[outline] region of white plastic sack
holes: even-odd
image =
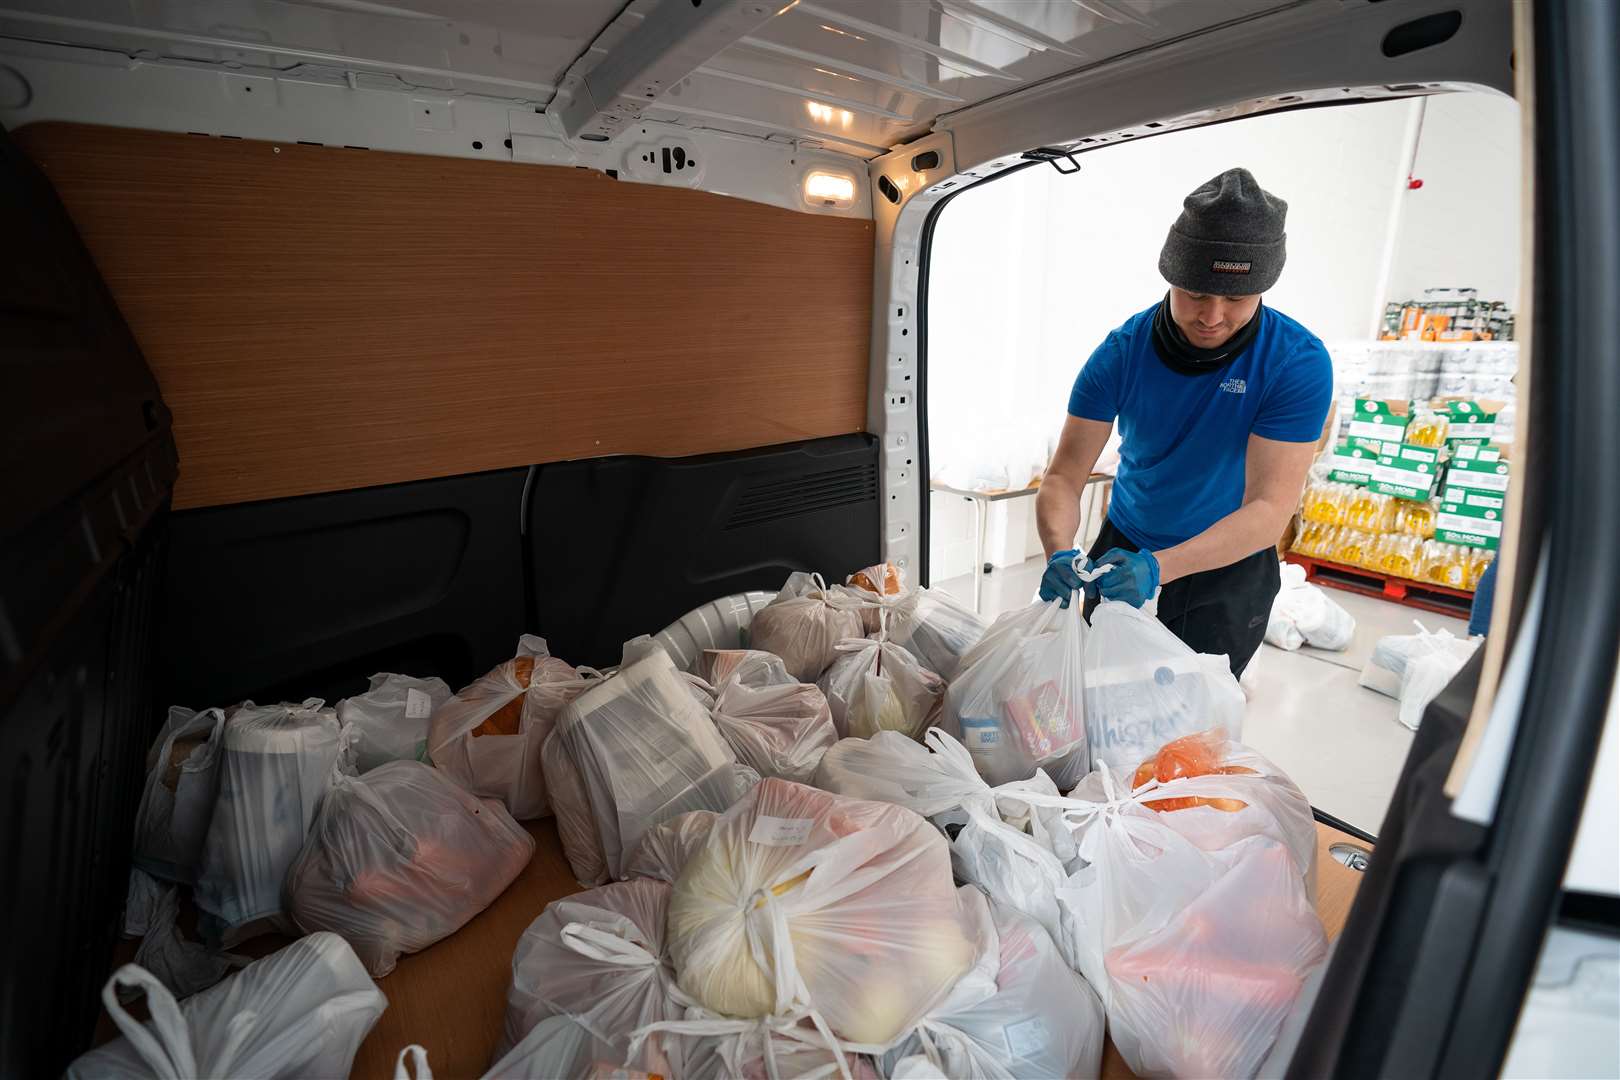
[[[1430,631],[1417,620],[1412,621],[1418,632],[1414,634],[1386,636],[1378,640],[1358,679],[1360,685],[1391,697],[1401,698],[1403,677],[1409,663],[1420,657],[1437,654],[1446,654],[1466,660],[1477,646],[1473,641],[1458,639],[1447,630]]]
[[[214,708],[197,712],[181,707],[171,707],[165,724],[148,754],[145,786],[136,815],[132,859],[134,865],[161,879],[188,884],[195,882],[203,846],[219,791],[219,735],[225,721],[222,710]]]
[[[1131,771],[1175,738],[1217,728],[1234,740],[1241,739],[1245,700],[1224,655],[1197,654],[1154,617],[1124,602],[1104,601],[1096,605],[1085,641],[1085,712],[1093,766]]]
[[[179,930],[179,891],[172,885],[165,885],[148,916],[147,925],[132,962],[156,978],[178,999],[184,999],[219,982],[234,968],[248,964],[248,958],[210,948],[204,943],[188,937]],[[138,986],[120,987],[120,997],[126,1001],[133,1001],[140,993]]]
[[[758,776],[750,769],[737,766],[733,752],[663,648],[653,647],[569,704],[561,714],[541,757],[564,850],[579,882],[596,885],[622,876],[623,863],[646,829],[691,810],[725,810]]]
[[[1458,640],[1447,635],[1451,639],[1433,651],[1423,653],[1408,660],[1401,675],[1398,719],[1403,724],[1414,731],[1419,727],[1427,707],[1446,687],[1471,657],[1478,645],[1478,639]]]
[[[1307,643],[1314,647],[1329,650],[1345,650],[1354,639],[1355,621],[1344,608],[1329,598],[1322,588],[1306,583],[1304,568],[1286,562],[1281,568],[1281,588],[1274,599],[1265,638],[1271,645],[1292,651]]]
[[[235,1080],[347,1076],[357,1049],[388,1003],[346,943],[335,935],[322,933],[305,937],[252,964],[223,983],[178,1003],[152,975],[135,965],[124,965],[108,980],[101,999],[123,1036],[81,1056],[66,1069],[69,1080],[169,1080],[198,1077],[231,1077]],[[137,986],[145,990],[153,1019],[144,1025],[131,1018],[118,1001],[118,986]]]
[[[626,878],[646,877],[670,883],[674,882],[694,851],[705,841],[719,815],[713,811],[699,810],[677,816],[647,830],[626,862],[624,870]]]
[[[954,889],[945,839],[917,814],[887,804],[848,799],[778,779],[768,779],[724,815],[678,877],[671,899],[668,926],[670,950],[682,989],[714,1013],[743,1018],[803,1013],[826,1024],[836,1036],[854,1043],[882,1045],[911,1027],[942,998],[974,960]]]
[[[822,690],[815,685],[795,682],[784,685],[750,686],[744,681],[751,673],[746,666],[724,679],[716,689],[711,715],[716,726],[739,760],[762,776],[776,776],[808,784],[824,754],[838,739],[828,701]]]
[[[914,1053],[921,1053],[946,1076],[974,1080],[1052,1080],[1099,1075],[1104,1038],[1104,1012],[1095,992],[1069,967],[1047,931],[1027,916],[972,895],[972,903],[982,911],[990,968],[988,981],[966,976],[944,1003],[926,1018],[915,1033],[884,1059],[893,1064]]]
[[[983,637],[990,623],[944,591],[919,588],[897,602],[886,618],[886,627],[890,641],[905,648],[926,667],[948,681],[956,678],[963,658]]]
[[[355,750],[357,771],[363,774],[386,762],[394,760],[428,761],[427,741],[432,713],[448,702],[452,695],[448,685],[436,677],[421,679],[390,673],[378,673],[371,676],[367,693],[339,701],[336,711],[340,722],[354,725],[356,735]]]
[[[528,820],[546,815],[549,805],[541,761],[542,749],[562,708],[591,685],[592,672],[579,670],[550,655],[544,638],[523,635],[514,659],[504,662],[432,712],[428,745],[432,762],[475,795],[500,799],[515,819]]]
[[[683,1006],[673,995],[675,976],[667,961],[665,928],[671,889],[666,883],[643,878],[609,885],[550,903],[523,933],[513,956],[502,1041],[497,1058],[516,1046],[541,1022],[561,1015],[584,1029],[599,1044],[590,1054],[624,1065],[635,1031],[647,1024],[681,1018]],[[678,1044],[656,1037],[640,1041],[629,1067],[666,1076],[679,1074]],[[666,1054],[666,1047],[677,1051],[673,1062]]]
[[[754,649],[710,649],[704,651],[698,661],[698,675],[711,686],[718,686],[729,679],[754,688],[799,684],[798,680],[788,673],[781,658],[765,651]]]
[[[815,682],[836,657],[836,644],[848,638],[860,638],[864,633],[859,598],[840,588],[829,588],[819,575],[796,572],[790,576],[775,599],[754,615],[749,631],[751,645],[781,658],[789,674],[800,682]]]
[[[323,707],[319,698],[300,703],[257,706],[248,701],[228,717],[222,730],[219,793],[204,845],[194,898],[208,918],[210,937],[216,932],[227,946],[267,929],[292,930],[282,910],[282,888],[287,869],[299,853],[324,796],[340,773],[353,772],[347,745],[350,731],[340,726],[332,709]]]
[[[1003,614],[962,661],[962,668],[948,691],[942,727],[966,745],[979,771],[992,785],[1027,779],[1040,767],[1062,788],[1077,783],[1090,766],[1082,663],[1088,635],[1079,602],[1064,609],[1057,600],[1034,604]]]
[[[937,674],[923,667],[908,651],[881,638],[851,638],[837,645],[838,656],[818,682],[826,697],[839,736],[863,738],[888,729],[918,740],[937,720],[944,703],[946,684]]]
[[[427,764],[395,760],[361,777],[340,777],[326,797],[302,851],[287,872],[285,888],[290,913],[302,932],[333,931],[349,942],[371,974],[379,978],[392,971],[400,954],[419,951],[456,931],[496,899],[528,864],[535,841],[495,800],[479,800]]]

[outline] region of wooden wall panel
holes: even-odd
[[[23,128],[14,137],[53,180],[139,340],[173,411],[182,464],[176,506],[207,506],[608,454],[680,455],[745,448],[864,429],[874,237],[870,221],[812,216],[704,193],[619,182],[591,171],[50,123]]]

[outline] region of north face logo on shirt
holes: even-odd
[[[1221,383],[1220,389],[1225,392],[1242,395],[1246,393],[1246,383],[1244,379],[1234,378],[1230,378]]]
[[[1211,268],[1213,272],[1222,273],[1228,273],[1247,274],[1251,272],[1252,263],[1247,261],[1214,260]]]

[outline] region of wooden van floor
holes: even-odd
[[[419,953],[401,957],[394,971],[376,982],[390,1002],[356,1055],[351,1076],[365,1080],[390,1080],[399,1050],[413,1042],[425,1046],[435,1077],[452,1080],[481,1076],[489,1066],[501,1032],[512,954],[523,931],[551,901],[582,890],[565,860],[553,820],[549,818],[525,824],[537,843],[534,857],[516,881],[487,909],[452,936]],[[1318,823],[1319,860],[1317,909],[1331,941],[1340,933],[1362,875],[1341,865],[1328,853],[1329,844],[1355,839]],[[1106,1045],[1102,1073],[1105,1080],[1122,1080],[1133,1076],[1110,1042]],[[286,938],[266,935],[235,950],[256,958],[286,945]],[[97,1044],[117,1034],[104,1011],[97,1030]],[[135,942],[121,944],[115,965],[133,958]]]

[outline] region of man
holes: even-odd
[[[1141,607],[1162,587],[1156,617],[1196,652],[1227,655],[1234,675],[1240,675],[1261,642],[1280,579],[1274,547],[1295,509],[1331,402],[1332,364],[1321,342],[1300,324],[1261,303],[1261,295],[1276,283],[1284,266],[1286,202],[1262,190],[1248,170],[1235,167],[1191,192],[1161,251],[1158,268],[1170,287],[1166,297],[1110,333],[1085,364],[1074,386],[1061,439],[1037,497],[1037,521],[1048,563],[1039,592],[1044,599],[1066,599],[1081,585],[1074,569],[1081,492],[1117,418],[1121,438],[1120,462],[1107,518],[1084,566],[1111,566],[1086,592]]]

